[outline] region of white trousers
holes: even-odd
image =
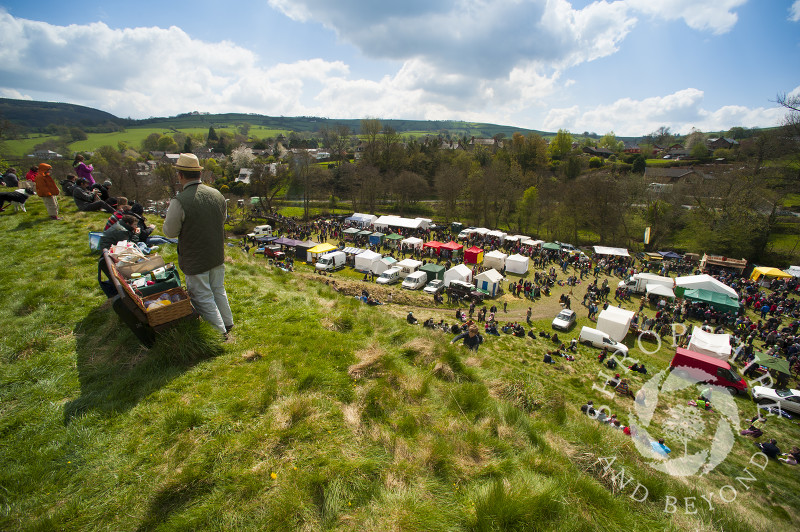
[[[187,290],[191,298],[193,307],[205,320],[222,333],[226,332],[226,326],[233,326],[233,319],[224,284],[225,271],[224,263],[212,269],[197,275],[185,275],[186,279]]]

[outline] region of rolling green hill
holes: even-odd
[[[592,386],[603,380],[595,349],[579,346],[575,360],[542,364],[542,354],[556,346],[548,339],[488,336],[477,353],[449,343],[453,335],[407,324],[403,316],[411,309],[421,320],[433,315],[452,323],[455,304],[434,307],[428,295],[364,283],[349,269],[334,274],[338,289],[303,263],[289,274],[233,246],[226,248],[226,283],[236,322],[234,342],[225,345],[201,322],[190,322],[163,335],[151,351],[141,347],[96,287],[96,257],[88,249],[86,233],[104,226],[106,214],[77,212],[72,202],[60,199],[63,221],[49,221],[39,198],[31,198],[27,213],[0,213],[0,241],[9,267],[0,270],[5,305],[0,306],[3,334],[0,338],[0,503],[0,530],[443,530],[627,530],[773,531],[798,529],[797,467],[780,464],[753,465],[753,440],[738,436],[728,458],[709,474],[681,479],[655,470],[627,436],[580,413],[579,404],[590,398],[604,403],[627,424],[634,401],[618,396],[606,397]],[[531,303],[505,294],[497,301],[509,303],[500,320],[522,320],[527,306],[534,306],[534,329],[547,332],[559,298],[570,289],[556,285],[553,296]],[[645,341],[646,351],[630,340],[631,355],[646,363],[652,375],[629,374],[635,390],[668,365],[672,347]],[[720,413],[692,411],[701,438],[687,444],[692,451],[710,445]],[[764,429],[786,449],[800,438],[796,423],[772,416]],[[364,287],[384,301],[391,290],[395,302],[371,308],[353,297]],[[755,409],[749,399],[740,396],[734,400],[743,422]],[[654,411],[654,420],[670,419],[664,400]],[[568,342],[588,320],[581,309],[578,327],[561,337]],[[676,392],[680,406],[693,397],[694,388]],[[174,245],[160,250],[167,261],[177,261]],[[674,442],[673,453],[684,456],[686,443]]]
[[[188,113],[170,117],[157,117],[140,120],[124,119],[99,110],[72,104],[52,102],[40,102],[2,98],[0,102],[0,116],[21,127],[34,131],[45,127],[50,124],[63,125],[96,125],[105,122],[112,122],[126,127],[171,128],[183,130],[188,128],[231,127],[245,123],[277,131],[314,132],[324,127],[347,126],[353,131],[359,133],[360,119],[332,119],[317,117],[275,117],[250,113],[222,113],[216,114]],[[391,127],[400,133],[415,132],[427,134],[438,134],[445,131],[455,136],[493,137],[499,133],[509,137],[515,132],[549,134],[539,131],[503,125],[457,121],[429,121],[419,120],[381,119],[381,123]]]
[[[107,122],[120,123],[125,121],[109,113],[88,107],[66,103],[19,100],[4,98],[0,98],[0,117],[14,124],[30,130],[37,130],[52,124],[70,126],[93,126]]]

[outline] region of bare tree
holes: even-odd
[[[445,220],[448,222],[457,218],[458,214],[458,203],[459,199],[463,193],[466,180],[466,173],[461,169],[452,165],[446,164],[441,167],[437,172],[435,176],[435,183],[436,189]]]
[[[250,179],[250,187],[251,193],[259,198],[258,202],[263,212],[268,213],[273,210],[273,202],[275,197],[289,181],[289,170],[286,165],[276,164],[274,173],[269,165],[261,164],[255,164]]]

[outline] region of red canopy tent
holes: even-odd
[[[478,264],[482,263],[484,250],[476,246],[472,246],[472,247],[464,251],[464,262],[470,264]]]
[[[446,250],[453,254],[458,251],[463,249],[463,245],[458,243],[451,240],[450,242],[441,245],[440,248],[442,250]]]
[[[430,241],[423,244],[423,248],[429,248],[434,250],[438,256],[440,252],[440,248],[444,245],[442,243],[434,240],[435,241]]]

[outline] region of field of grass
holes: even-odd
[[[1,530],[191,530],[214,529],[277,530],[792,530],[798,526],[797,468],[770,462],[764,470],[749,463],[755,449],[750,440],[738,436],[728,458],[708,475],[683,479],[656,471],[628,437],[581,414],[577,408],[587,399],[606,404],[628,424],[634,402],[593,390],[604,381],[594,348],[580,346],[575,361],[544,365],[541,356],[554,345],[541,338],[487,337],[477,354],[449,344],[450,335],[405,324],[409,309],[421,320],[430,316],[452,322],[456,306],[435,307],[423,294],[365,283],[349,270],[334,274],[338,293],[307,264],[288,274],[231,245],[226,251],[227,287],[236,321],[233,342],[224,344],[203,322],[190,322],[161,336],[152,351],[140,347],[96,287],[96,256],[89,251],[86,233],[105,224],[103,213],[77,213],[71,203],[61,201],[64,222],[49,221],[38,198],[31,198],[27,214],[0,213],[0,237],[7,265],[0,273],[5,298],[0,313],[4,325],[0,348],[0,504]],[[504,294],[497,301],[500,321],[523,319],[528,305],[534,308],[534,329],[549,331],[563,286],[550,297],[533,303]],[[632,356],[646,363],[651,375],[629,374],[634,391],[669,364],[671,346],[629,343]],[[800,441],[800,428],[789,420],[771,418],[767,430],[785,448]],[[590,322],[580,304],[585,284],[572,289],[572,305],[580,315],[578,326],[562,337],[568,341]],[[394,303],[369,308],[350,296],[364,287],[384,301],[391,291]],[[702,413],[706,428],[689,452],[711,442],[719,412]],[[754,414],[754,405],[744,396],[735,400],[741,422]],[[160,250],[167,261],[178,261],[174,245]],[[663,404],[656,409],[654,420],[666,420],[670,410]],[[747,466],[755,480],[738,481]],[[680,442],[669,442],[678,456],[684,452]],[[686,390],[677,397],[681,405],[693,392]]]
[[[133,127],[120,132],[104,133],[87,133],[87,140],[74,142],[68,145],[70,149],[77,152],[91,152],[102,146],[107,145],[116,148],[119,142],[124,142],[137,149],[141,146],[143,140],[153,133],[158,133],[162,135],[170,135],[174,133],[173,129],[160,127]],[[33,152],[34,146],[49,140],[56,140],[58,137],[43,135],[26,139],[10,140],[4,142],[5,153],[9,156],[16,157],[21,157]],[[260,139],[273,138],[282,133],[288,135],[288,131],[281,130],[259,126],[252,126],[249,131],[249,136]],[[186,134],[196,135],[200,134],[204,135],[208,133],[208,126],[182,128],[178,130]],[[228,127],[214,127],[219,134],[224,131],[232,134],[236,132],[234,124]]]

